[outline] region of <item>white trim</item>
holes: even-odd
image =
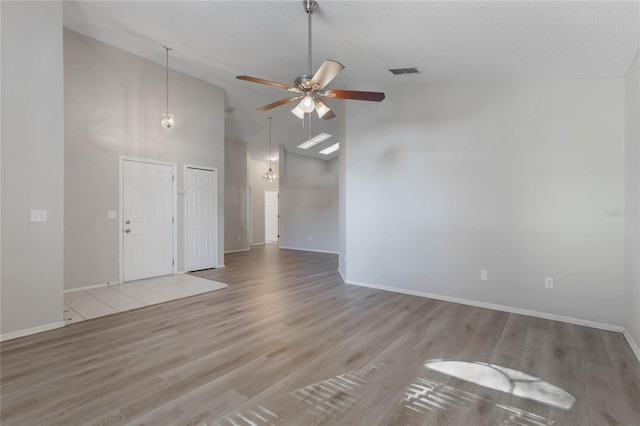
[[[282,249],[294,250],[312,252],[322,253],[333,254],[338,254],[340,253],[336,251],[332,251],[320,250],[303,248],[291,247],[287,247],[280,245],[279,248]]]
[[[416,291],[378,285],[348,280],[344,283],[358,286],[399,293],[423,297],[477,307],[495,310],[562,322],[616,332],[623,332],[625,329],[621,326],[568,317],[536,311],[511,307],[507,306],[489,303],[454,297],[433,294]]]
[[[232,253],[241,252],[245,252],[250,250],[250,246],[249,248],[243,249],[234,250],[224,251],[225,254]]]
[[[221,265],[217,265],[216,268],[216,269],[219,268],[225,268],[225,265],[223,264],[219,264]]]
[[[338,272],[342,279],[345,284],[346,282],[346,281],[345,277],[340,269],[338,267]]]
[[[623,334],[630,346],[632,350],[640,362],[640,347],[638,344],[631,335],[626,328],[623,330]]]
[[[175,276],[177,272],[177,265],[178,261],[177,254],[177,222],[178,224],[177,207],[178,202],[177,193],[177,163],[120,155],[119,158],[119,235],[119,282],[124,283],[124,270],[123,266],[124,262],[124,242],[123,237],[124,223],[123,210],[124,206],[123,175],[123,165],[124,161],[142,162],[142,163],[151,164],[163,165],[172,167],[172,173],[174,177],[172,184],[172,189],[173,207],[172,214],[175,219],[173,225],[173,268],[172,272]]]
[[[92,285],[85,286],[66,289],[64,291],[65,294],[74,292],[98,288],[106,287],[108,286],[122,284],[118,281],[114,281],[112,282],[100,283]]]
[[[265,242],[261,242],[257,243],[252,243],[251,246],[254,246],[265,245]]]
[[[3,341],[30,335],[63,327],[65,326],[65,322],[63,321],[53,323],[39,326],[27,329],[21,330],[0,335],[0,341]]]

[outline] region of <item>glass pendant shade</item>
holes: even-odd
[[[321,101],[317,102],[317,103],[315,108],[319,118],[321,118],[327,113],[332,110],[323,102]]]
[[[299,105],[300,109],[306,113],[310,113],[310,112],[314,111],[316,105],[314,100],[310,95],[306,95],[302,100]]]
[[[271,168],[270,168],[262,178],[264,180],[267,182],[272,183],[276,182],[278,179],[278,178],[277,174],[274,173]]]
[[[174,121],[173,114],[167,113],[162,113],[161,123],[162,127],[169,129],[173,128],[174,124]]]
[[[299,105],[297,105],[293,110],[292,108],[292,113],[296,116],[301,119],[304,119],[304,116],[305,112],[301,109]]]

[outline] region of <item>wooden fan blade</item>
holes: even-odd
[[[328,90],[321,94],[322,95],[330,98],[341,99],[348,99],[357,100],[374,101],[379,102],[386,98],[384,92],[369,92],[363,91],[341,90]]]
[[[301,98],[301,96],[297,96],[295,97],[286,98],[275,102],[256,109],[258,111],[264,112],[288,103]]]
[[[321,90],[339,74],[345,67],[337,61],[325,60],[321,66],[314,75],[310,81],[309,85],[312,90]]]
[[[301,92],[298,88],[280,83],[275,82],[244,75],[240,75],[235,78],[242,80],[262,84],[287,90],[297,92]]]

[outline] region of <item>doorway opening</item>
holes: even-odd
[[[271,243],[278,242],[279,236],[279,222],[278,191],[269,190],[265,190],[265,243]]]

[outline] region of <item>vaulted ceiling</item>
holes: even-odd
[[[334,59],[345,65],[345,70],[330,84],[331,88],[379,90],[382,86],[450,82],[622,77],[640,46],[640,1],[562,2],[533,1],[481,2],[319,0],[319,9],[313,16],[313,70],[317,69],[324,59]],[[307,17],[301,0],[270,1],[64,1],[64,24],[67,28],[164,65],[165,53],[162,45],[171,45],[170,67],[225,88],[227,112],[225,122],[227,136],[248,142],[255,159],[267,159],[268,116],[273,116],[273,142],[285,144],[287,150],[301,152],[294,147],[308,138],[308,131],[290,111],[294,103],[263,114],[255,108],[289,96],[284,90],[236,80],[234,76],[244,74],[288,84],[307,71]],[[312,130],[314,135],[323,131],[338,136],[339,118],[323,121],[313,117]],[[388,68],[416,66],[420,74],[393,76]],[[339,114],[345,101],[331,100],[331,105]],[[321,146],[337,142],[336,136]]]

